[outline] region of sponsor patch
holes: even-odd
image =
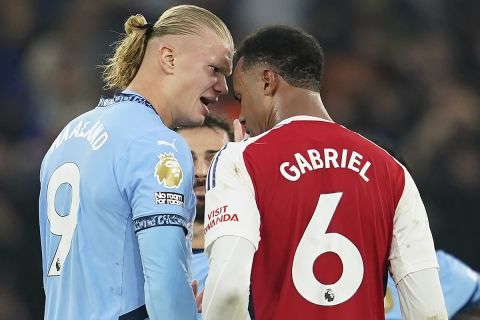
[[[176,205],[182,207],[184,206],[184,195],[182,194],[171,192],[155,192],[155,203],[158,204],[165,204]]]
[[[176,214],[157,214],[155,215],[147,216],[134,219],[134,229],[135,233],[136,233],[142,230],[148,229],[153,227],[164,226],[178,226],[183,228],[185,235],[188,235],[187,220],[183,217]]]
[[[165,153],[159,155],[159,160],[155,167],[154,175],[156,178],[159,184],[163,185],[167,188],[176,188],[180,185],[183,180],[183,172],[181,167],[179,163],[175,157],[173,153]]]
[[[216,209],[207,214],[208,222],[204,227],[204,234],[206,234],[211,228],[220,223],[232,221],[230,222],[238,222],[239,220],[238,215],[228,210],[228,205],[224,205],[224,206],[219,207]]]

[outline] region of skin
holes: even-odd
[[[283,120],[294,116],[305,115],[317,117],[328,120],[332,120],[328,114],[320,97],[320,93],[306,89],[293,86],[284,80],[281,76],[265,65],[258,64],[244,69],[244,59],[242,56],[238,62],[233,73],[233,79],[234,93],[236,100],[240,102],[241,106],[240,121],[244,124],[247,133],[251,136],[255,136],[273,128],[275,125]]]
[[[229,142],[229,138],[226,131],[217,127],[212,128],[206,127],[197,127],[193,128],[183,128],[177,132],[185,139],[191,150],[194,163],[194,172],[195,176],[194,185],[194,189],[197,200],[197,214],[193,229],[193,233],[192,248],[204,248],[204,240],[203,225],[205,202],[205,186],[208,170],[211,162],[214,156],[225,144]]]
[[[208,30],[201,30],[198,35],[170,35],[159,37],[155,37],[149,40],[143,61],[135,77],[126,89],[136,92],[143,96],[152,104],[166,126],[172,128],[182,125],[202,125],[205,116],[208,112],[208,105],[218,101],[219,96],[228,92],[226,77],[231,73],[233,49],[228,43],[212,31]]]

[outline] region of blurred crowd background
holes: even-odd
[[[210,9],[227,23],[237,43],[249,33],[266,24],[283,23],[299,26],[316,36],[325,51],[326,61],[322,92],[324,102],[334,120],[371,138],[395,148],[407,161],[425,202],[437,247],[455,255],[475,269],[480,271],[480,229],[480,99],[480,1],[470,0],[289,0],[242,0],[232,1],[208,0],[188,2]],[[142,12],[152,23],[167,8],[180,2],[164,0],[17,0],[13,1],[1,0],[0,5],[0,257],[0,319],[42,319],[44,296],[42,285],[38,214],[39,168],[44,153],[64,125],[74,117],[96,106],[99,96],[112,94],[102,89],[100,66],[111,51],[111,44],[120,38],[126,16]],[[231,117],[238,115],[238,106],[231,97],[225,97],[214,109]]]

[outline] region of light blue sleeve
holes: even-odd
[[[186,246],[185,240],[185,236],[182,229],[174,226],[165,226],[158,228],[145,229],[137,233],[145,278],[145,297],[146,305],[150,320],[165,319],[191,320],[196,318],[196,311],[195,302],[187,271],[187,255],[189,250]]]
[[[159,214],[163,214],[170,218],[174,218],[187,224],[194,220],[194,209],[193,176],[193,162],[191,153],[182,137],[170,130],[151,133],[137,139],[126,147],[126,151],[116,164],[116,172],[117,180],[120,190],[131,206],[133,219]]]
[[[462,309],[480,303],[480,281],[479,274],[473,270],[460,260],[451,255],[441,250],[436,252],[439,265],[439,274],[448,314],[451,318]],[[398,293],[395,285],[389,274],[387,286],[387,291],[385,299],[386,319],[390,320],[401,319]]]
[[[198,280],[198,291],[200,292],[204,289],[205,283],[206,278],[208,273],[209,263],[208,258],[205,252],[203,250],[200,252],[194,253],[192,259],[192,279],[197,280]]]
[[[204,289],[205,285],[205,281],[208,274],[209,264],[208,258],[205,252],[202,249],[201,252],[194,252],[192,259],[192,279],[198,280],[198,293],[201,293]],[[201,312],[197,316],[197,320],[201,320]]]
[[[463,262],[455,257],[440,250],[436,252],[440,269],[439,275],[447,309],[449,315],[452,316],[465,307],[468,307],[475,303],[479,303],[480,298],[479,293],[479,274],[473,270]]]
[[[477,282],[475,292],[473,296],[472,297],[471,303],[479,307],[480,307],[480,274],[477,273]]]
[[[195,214],[195,197],[193,191],[193,164],[191,153],[183,139],[171,130],[152,132],[135,140],[130,146],[126,146],[125,155],[116,163],[116,173],[119,189],[130,204],[132,211],[132,221],[138,240],[144,275],[145,301],[150,320],[165,319],[194,320],[196,316],[195,301],[190,281],[191,249],[191,228]]]

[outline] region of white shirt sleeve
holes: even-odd
[[[223,236],[238,236],[249,240],[256,249],[260,240],[260,214],[256,203],[254,186],[245,165],[242,152],[245,147],[245,143],[228,143],[225,149],[219,151],[213,160],[207,178],[207,188],[205,204],[205,219],[204,223],[205,243],[205,248],[207,248],[217,239]]]
[[[206,252],[209,256],[210,268],[206,281],[202,305],[202,315],[203,319],[212,320],[222,320],[226,319],[237,320],[245,320],[250,319],[248,312],[249,291],[251,270],[255,249],[252,243],[244,238],[235,236],[226,236],[216,239]]]
[[[414,272],[407,275],[398,282],[397,287],[399,293],[400,305],[402,315],[402,319],[406,320],[411,319],[421,319],[444,320],[448,319],[447,312],[441,287],[437,268],[430,268]]]
[[[390,263],[390,270],[393,280],[397,283],[408,274],[414,272],[429,268],[438,268],[438,264],[435,251],[434,244],[425,208],[417,188],[412,178],[404,167],[405,179],[405,183],[404,190],[396,209],[394,217],[393,234],[389,259]]]
[[[447,313],[438,274],[438,266],[433,239],[429,226],[427,214],[416,185],[407,170],[403,167],[405,175],[405,183],[404,190],[396,209],[394,217],[393,234],[389,260],[392,277],[398,288],[401,310],[403,319],[447,319]]]

